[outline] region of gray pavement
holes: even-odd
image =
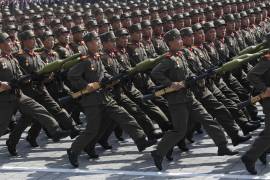
[[[89,160],[86,154],[82,154],[80,158],[80,169],[73,169],[67,159],[66,150],[71,144],[72,140],[68,138],[58,143],[54,143],[42,134],[38,140],[40,147],[36,148],[30,148],[29,144],[25,141],[26,133],[24,133],[17,150],[21,156],[15,157],[9,157],[5,144],[7,136],[0,138],[0,180],[19,180],[23,179],[40,180],[85,179],[107,179],[111,180],[118,179],[194,179],[202,180],[205,179],[209,180],[214,179],[270,179],[270,165],[264,166],[258,161],[257,164],[258,176],[252,176],[247,173],[240,161],[240,157],[247,149],[254,139],[247,142],[236,147],[231,147],[240,151],[240,155],[236,156],[229,157],[227,156],[217,156],[217,148],[206,134],[195,136],[196,142],[190,146],[190,152],[186,153],[181,153],[176,147],[174,153],[174,162],[169,162],[164,159],[164,171],[158,173],[154,166],[149,152],[155,147],[148,148],[144,153],[138,153],[136,147],[130,138],[126,136],[126,142],[119,142],[112,136],[110,142],[113,146],[113,150],[105,151],[99,146],[97,146],[97,152],[102,156],[96,160]],[[256,138],[261,129],[253,133]]]

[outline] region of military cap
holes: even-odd
[[[202,25],[199,23],[195,23],[197,24],[193,24],[192,27],[193,32],[199,31],[199,30],[203,29]]]
[[[224,20],[227,22],[225,23],[230,22],[234,22],[235,20],[234,15],[232,14],[227,14],[224,16]]]
[[[132,33],[138,32],[142,30],[141,24],[139,23],[135,24],[132,24],[129,28],[129,32]]]
[[[144,28],[151,26],[151,22],[149,20],[145,20],[141,22],[141,27]]]
[[[125,12],[126,13],[121,14],[120,18],[122,19],[120,20],[126,19],[131,17],[129,13]]]
[[[16,20],[14,16],[10,16],[4,19],[6,20],[4,21],[9,22],[15,22]]]
[[[44,16],[45,18],[49,16],[49,17],[54,15],[53,14],[51,11],[48,11],[44,13]]]
[[[61,24],[61,23],[60,19],[54,19],[52,20],[50,25],[53,27],[57,26],[57,25]]]
[[[221,26],[225,26],[226,25],[226,21],[225,23],[224,19],[218,19],[214,21],[214,24],[216,28],[220,27]]]
[[[150,13],[148,9],[145,9],[141,11],[142,16],[146,16],[151,14]]]
[[[72,18],[75,19],[81,17],[82,17],[82,13],[80,12],[75,12],[72,14]]]
[[[190,11],[190,16],[192,16],[190,17],[195,16],[199,15],[199,11],[196,9],[194,9]]]
[[[254,14],[254,10],[253,9],[249,9],[246,11],[248,15]]]
[[[177,14],[173,16],[172,20],[175,21],[181,20],[185,18],[184,17],[183,14]]]
[[[121,20],[119,15],[113,15],[110,19],[111,24],[112,23],[116,21],[120,21]]]
[[[104,25],[109,24],[108,20],[107,19],[103,19],[99,22],[98,26],[100,27]]]
[[[127,30],[128,29],[122,28],[116,31],[115,32],[115,36],[119,38],[120,37],[129,35],[129,34]]]
[[[7,31],[16,30],[17,31],[18,30],[16,26],[17,25],[11,24],[9,26],[8,24],[5,28],[4,27],[5,31],[9,32]]]
[[[42,41],[46,40],[48,37],[54,36],[54,35],[52,31],[45,31],[40,38],[41,38]]]
[[[213,22],[214,21],[209,21],[211,22],[206,22],[203,26],[204,31],[207,32],[209,30],[213,28],[215,28],[215,26]]]
[[[93,12],[94,12],[94,15],[96,15],[104,13],[103,9],[101,8],[95,8]]]
[[[236,21],[239,20],[241,20],[241,16],[240,13],[234,13],[234,17]]]
[[[203,8],[199,8],[198,11],[199,15],[205,13],[204,9]]]
[[[25,24],[21,27],[21,31],[32,30],[33,30],[33,25],[31,24]]]
[[[161,19],[156,19],[151,21],[152,27],[156,26],[161,25],[163,24]]]
[[[39,15],[34,15],[32,19],[34,21],[41,19],[42,19],[42,16],[38,14]]]
[[[261,9],[267,8],[265,3],[261,3],[260,6]]]
[[[67,22],[72,21],[72,17],[69,15],[67,15],[63,17],[62,21]]]
[[[108,31],[110,32],[106,32],[100,35],[100,39],[103,44],[103,42],[114,41],[116,39],[115,35],[113,31]]]
[[[184,12],[184,15],[183,13],[184,18],[190,18],[190,13],[188,12]]]
[[[22,42],[23,41],[30,39],[35,38],[35,35],[33,31],[31,30],[27,30],[22,32],[19,34],[19,38]]]
[[[150,7],[149,10],[150,12],[154,12],[158,11],[158,8],[156,7]]]
[[[158,10],[159,12],[166,11],[168,10],[166,6],[161,6]]]
[[[212,6],[209,6],[205,8],[204,11],[206,13],[213,12],[213,10]]]
[[[261,8],[260,7],[256,7],[253,9],[255,14],[258,14],[262,12]]]
[[[167,15],[163,17],[162,20],[163,24],[167,23],[172,21],[172,17],[169,15]]]
[[[139,10],[135,10],[137,11],[133,11],[131,14],[131,17],[137,17],[141,16],[141,11]]]
[[[0,43],[4,43],[8,38],[10,38],[8,34],[4,32],[2,33],[0,33]]]
[[[187,8],[191,7],[191,4],[187,2],[185,2],[184,1],[183,6]]]
[[[183,3],[182,2],[178,2],[174,5],[175,9],[180,8],[184,7],[183,6]]]
[[[180,38],[181,36],[181,35],[178,29],[175,28],[165,33],[164,38],[165,42],[167,43],[176,39]]]
[[[236,0],[236,4],[240,4],[244,2],[241,0]]]
[[[94,19],[90,19],[86,24],[86,26],[87,28],[92,27],[97,27],[98,25],[96,20]]]
[[[86,43],[87,42],[95,40],[98,40],[98,35],[95,31],[91,31],[93,32],[90,32],[85,35],[84,35],[83,39]]]
[[[224,5],[220,2],[216,2],[211,6],[214,8],[218,8],[223,6]]]
[[[248,16],[246,11],[242,11],[240,12],[241,18],[247,17]]]
[[[34,29],[36,29],[45,28],[46,26],[44,23],[38,22],[33,25]]]
[[[76,33],[85,31],[85,30],[82,26],[76,25],[77,26],[73,26],[71,29],[71,31],[74,35]]]
[[[69,33],[69,31],[66,27],[62,26],[58,28],[57,28],[54,33],[55,33],[56,36],[59,36],[65,33]]]
[[[191,27],[185,27],[186,28],[182,28],[180,31],[180,33],[181,37],[190,36],[193,34],[193,31]]]

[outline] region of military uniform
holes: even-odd
[[[1,118],[0,135],[2,136],[4,132],[9,124],[10,119],[13,114],[19,110],[22,114],[32,118],[34,122],[39,122],[50,134],[56,138],[59,136],[59,126],[57,122],[44,107],[32,99],[25,95],[18,89],[11,89],[13,90],[5,91],[0,93],[0,100],[1,98],[0,104]],[[0,70],[1,75],[0,82],[9,82],[12,86],[12,81],[21,77],[22,73],[20,69],[18,61],[10,54],[5,54],[3,51],[0,61],[1,67],[0,65],[1,72]],[[10,139],[7,143],[9,147],[9,151],[14,155],[16,155],[16,150],[15,146],[16,142],[15,142]],[[10,37],[6,34],[1,32],[0,37],[0,43],[2,43]],[[27,121],[24,119],[20,119],[19,124],[15,127],[19,127],[21,123],[23,124],[27,122],[20,123],[22,121]]]
[[[154,32],[153,35],[152,41],[155,48],[157,54],[160,55],[164,54],[165,53],[169,51],[167,50],[169,50],[167,45],[164,41],[163,36],[162,34],[158,34]],[[160,19],[156,19],[156,20],[151,21],[152,27],[155,26],[162,26],[162,21]]]
[[[70,45],[70,46],[74,53],[79,53],[79,51],[82,55],[86,55],[88,50],[87,49],[87,48],[83,40],[82,39],[80,40],[75,40],[75,38],[73,38],[73,41]],[[75,26],[71,28],[71,31],[73,35],[76,33],[83,33],[84,31],[84,29],[80,26]]]
[[[270,102],[269,98],[266,98],[260,101],[260,102],[263,108],[263,112],[265,115],[265,126],[263,131],[260,135],[254,142],[250,149],[243,155],[242,159],[245,164],[247,168],[252,174],[256,174],[257,173],[255,169],[255,162],[259,157],[261,161],[266,164],[266,152],[270,147],[269,140],[270,134],[269,136],[270,131],[269,130],[270,126],[269,122],[270,112]],[[270,85],[269,81],[270,73],[270,62],[269,60],[265,58],[260,61],[248,74],[248,79],[254,87],[255,91],[256,94],[264,92]]]
[[[59,123],[60,127],[66,130],[75,130],[75,124],[73,120],[69,114],[56,103],[52,97],[51,97],[43,83],[39,81],[35,81],[32,85],[30,84],[22,88],[23,92],[28,96],[34,99],[45,107],[56,119]],[[32,74],[43,68],[45,64],[41,59],[39,55],[31,50],[25,50],[22,52],[17,54],[17,58],[21,68],[24,74]],[[26,121],[19,121],[23,123],[21,124],[11,133],[10,138],[11,141],[18,141],[22,133],[29,124],[22,124]],[[35,123],[32,127],[29,132],[30,139],[36,139],[41,129],[40,124]],[[33,31],[25,31],[20,34],[22,41],[34,37]],[[28,117],[21,117],[24,118],[30,118]]]
[[[134,118],[130,115],[129,115],[125,109],[117,105],[107,90],[99,90],[86,95],[81,98],[80,103],[84,110],[86,116],[87,124],[85,131],[78,136],[72,144],[71,148],[68,152],[70,161],[75,167],[79,166],[77,159],[79,154],[90,142],[96,138],[101,127],[103,121],[102,120],[105,114],[109,114],[111,119],[117,122],[131,137],[137,145],[140,151],[146,148],[145,144],[149,143],[145,139],[145,135],[143,131]],[[76,89],[79,90],[86,87],[88,83],[99,82],[104,81],[104,78],[110,78],[110,75],[106,71],[103,65],[99,53],[92,54],[88,52],[89,60],[82,62],[70,69],[68,74],[68,78]],[[98,35],[94,32],[90,32],[84,36],[84,41],[97,41]],[[143,143],[143,149],[141,147]]]
[[[216,118],[219,123],[224,128],[226,132],[232,140],[234,145],[238,145],[240,137],[238,133],[239,129],[233,118],[231,114],[225,106],[219,101],[216,98],[212,93],[206,86],[206,82],[205,80],[201,80],[193,87],[191,87],[195,95],[195,96],[202,104],[211,115]],[[199,59],[196,55],[196,51],[191,47],[186,47],[183,51],[183,55],[184,55],[190,70],[196,75],[198,76],[206,72],[207,71],[203,68],[202,64]],[[185,28],[180,31],[182,37],[186,36],[190,36],[194,34],[191,28]],[[197,24],[197,30],[202,27]],[[247,140],[251,137],[244,137],[243,139]],[[195,24],[193,27],[196,26]]]
[[[156,165],[159,169],[163,169],[160,166],[162,159],[172,147],[184,137],[187,131],[189,121],[200,121],[205,129],[209,135],[214,141],[217,146],[226,146],[227,142],[226,138],[224,134],[219,126],[207,112],[199,102],[195,99],[193,93],[188,89],[184,88],[172,93],[165,95],[169,103],[169,109],[171,114],[173,126],[173,130],[167,131],[162,139],[159,143],[157,147],[157,151],[152,152]],[[159,84],[169,85],[173,82],[180,82],[185,80],[192,75],[191,71],[189,69],[185,59],[181,52],[170,52],[170,54],[165,58],[152,70],[151,75]],[[164,34],[167,41],[171,41],[180,36],[180,31],[174,29]]]

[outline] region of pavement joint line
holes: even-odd
[[[262,180],[266,179],[270,179],[270,176],[256,176],[252,175],[224,174],[198,173],[190,173],[180,172],[176,173],[170,172],[155,172],[131,171],[107,169],[90,169],[92,170],[84,169],[77,169],[57,168],[35,167],[28,167],[10,166],[2,165],[4,166],[0,166],[0,170],[11,171],[33,172],[38,172],[59,173],[64,173],[85,174],[113,174],[120,175],[139,176],[143,176],[164,177],[186,177],[190,178],[195,177],[202,177],[217,178],[238,179],[246,179],[244,180],[253,179],[258,179]]]

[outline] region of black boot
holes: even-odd
[[[12,144],[9,139],[6,141],[7,148],[11,156],[17,156],[18,154],[16,150],[16,145]]]
[[[106,140],[106,142],[100,141],[99,141],[99,143],[105,150],[112,149],[112,146],[110,145],[109,144]]]
[[[229,156],[235,155],[239,153],[238,151],[234,151],[228,148],[227,145],[220,145],[222,146],[218,146],[218,156],[230,155]]]
[[[163,157],[157,153],[157,150],[153,151],[151,151],[151,155],[154,161],[154,163],[158,170],[161,171],[162,169],[162,165]]]
[[[52,140],[55,142],[61,141],[59,140],[67,137],[72,133],[69,131],[58,129],[52,134]]]
[[[78,154],[74,152],[73,153],[71,149],[67,149],[67,152],[68,158],[70,162],[73,166],[74,167],[76,168],[79,167],[78,156]]]
[[[248,132],[251,132],[257,129],[261,126],[258,122],[258,124],[254,124],[247,122],[249,123],[246,123],[242,129],[242,130],[245,136],[246,135],[250,133]]]
[[[162,138],[164,134],[161,132],[153,132],[153,136],[157,139],[161,139]]]
[[[28,141],[31,146],[34,147],[34,148],[39,146],[35,138],[30,138],[32,137],[28,136],[26,137],[26,141]]]
[[[239,145],[239,144],[244,142],[250,139],[251,137],[251,135],[241,136],[239,135],[234,138],[232,138],[232,142],[233,146],[235,146]]]
[[[190,150],[189,149],[186,145],[185,140],[185,138],[183,139],[179,142],[177,144],[178,147],[182,152],[186,152]]]
[[[254,162],[249,159],[245,156],[245,155],[241,157],[241,159],[247,170],[250,174],[254,175],[258,174],[257,173],[255,166],[255,162]]]
[[[262,164],[266,165],[267,163],[267,153],[266,152],[262,154],[259,158],[259,159],[262,163]]]
[[[155,144],[156,142],[156,140],[147,140],[144,138],[141,139],[136,142],[136,144],[139,152],[140,152],[144,151],[146,148],[151,146]]]
[[[167,152],[166,157],[168,161],[173,161],[172,152],[173,154],[173,148],[171,149]]]
[[[70,138],[73,139],[78,136],[81,132],[81,130],[79,128],[75,127],[71,130]]]
[[[98,159],[99,157],[98,153],[97,155],[95,149],[96,148],[92,148],[90,149],[84,149],[84,150],[88,155],[90,159]]]

